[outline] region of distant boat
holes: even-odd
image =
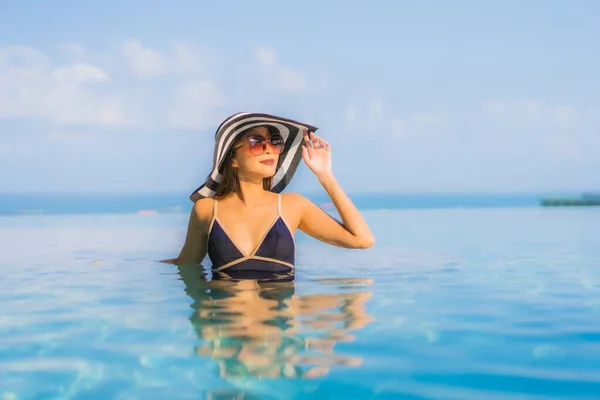
[[[155,215],[157,214],[157,210],[150,209],[148,210],[140,210],[136,213],[139,215]]]
[[[600,193],[583,193],[582,196],[583,199],[588,200],[600,200]]]
[[[327,202],[320,204],[320,208],[325,209],[329,209],[334,208],[334,204],[330,202]]]
[[[545,198],[541,199],[541,205],[544,206],[600,206],[600,193],[584,193],[579,197],[559,197]]]

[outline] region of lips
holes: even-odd
[[[272,165],[274,164],[274,160],[272,159],[268,159],[270,160],[263,160],[259,162],[266,165]]]

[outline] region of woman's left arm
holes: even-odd
[[[369,248],[375,243],[375,239],[366,222],[361,214],[344,191],[336,179],[331,169],[330,144],[312,133],[312,139],[305,133],[305,145],[302,151],[303,158],[308,167],[313,171],[326,191],[342,220],[341,224],[315,204],[303,198],[299,199],[301,214],[298,229],[324,242],[342,247],[353,248]]]

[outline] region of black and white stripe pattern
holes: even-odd
[[[223,162],[235,141],[249,129],[259,126],[269,126],[277,129],[283,138],[285,143],[283,152],[279,156],[276,172],[272,179],[271,192],[280,193],[290,181],[300,163],[303,137],[303,129],[307,128],[310,132],[314,132],[319,128],[292,120],[271,115],[258,113],[237,113],[223,121],[217,130],[215,137],[215,146],[213,158],[213,170],[207,180],[190,195],[190,200],[194,202],[202,198],[214,197],[219,185],[222,180]]]

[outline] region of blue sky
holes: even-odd
[[[278,114],[317,125],[321,134],[332,143],[334,171],[347,191],[398,192],[540,192],[600,190],[600,3],[593,1],[379,1],[368,5],[363,1],[308,1],[294,3],[274,1],[222,2],[174,1],[1,2],[0,12],[0,192],[191,192],[209,172],[216,126],[227,116],[238,111],[257,111]],[[312,193],[319,185],[304,165],[289,189]]]

